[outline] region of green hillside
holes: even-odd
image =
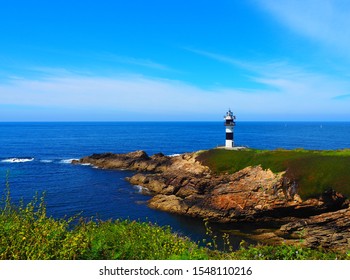
[[[202,164],[206,165],[215,173],[233,173],[249,166],[254,166],[261,165],[262,168],[269,169],[274,172],[286,171],[285,176],[297,181],[299,188],[298,193],[304,199],[317,196],[326,190],[332,188],[350,198],[350,149],[339,150],[319,151],[299,149],[293,150],[284,150],[280,149],[274,150],[257,150],[253,149],[235,150],[215,149],[203,152],[197,158]]]

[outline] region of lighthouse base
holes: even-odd
[[[241,150],[248,149],[248,147],[240,146],[229,147],[225,146],[219,146],[217,147],[216,148],[216,149],[220,149],[231,150]]]
[[[227,139],[226,138],[225,147],[230,148],[234,147],[234,145],[233,140]]]

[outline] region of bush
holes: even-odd
[[[39,200],[37,195],[25,207],[21,202],[19,206],[11,204],[9,187],[0,211],[0,259],[30,260],[37,259],[41,260],[54,259],[173,259],[208,259],[207,249],[201,248],[187,238],[178,236],[172,233],[170,227],[161,227],[149,223],[124,220],[97,222],[74,218],[67,219],[55,219],[46,216],[46,208],[43,195]]]
[[[232,255],[234,259],[249,260],[327,260],[346,259],[350,259],[350,256],[339,252],[328,251],[321,249],[317,249],[319,250],[299,246],[293,245],[288,245],[285,244],[281,245],[274,246],[270,245],[259,245],[246,247],[241,245],[241,248]]]
[[[66,220],[62,219],[56,220],[46,216],[46,209],[43,196],[38,200],[37,196],[29,203],[24,207],[22,202],[18,207],[10,203],[10,198],[8,192],[4,206],[1,210],[0,215],[0,259],[18,259],[16,260],[37,259],[43,260],[50,259],[76,259],[88,249],[88,235],[82,226],[80,230],[68,230],[73,219]]]

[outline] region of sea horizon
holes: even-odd
[[[80,120],[82,121],[77,120],[67,121],[60,120],[54,121],[41,121],[43,120],[37,121],[1,121],[0,119],[0,124],[13,123],[199,123],[204,122],[217,123],[221,123],[224,121],[214,120],[168,120],[164,121],[154,120],[145,120],[147,121],[139,120],[99,120]],[[319,120],[240,120],[235,124],[244,123],[248,123],[252,122],[261,123],[350,123],[350,120],[323,120],[325,121]]]

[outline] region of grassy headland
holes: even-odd
[[[288,150],[279,149],[275,150],[257,150],[253,149],[235,150],[213,149],[200,154],[197,159],[216,173],[233,173],[249,166],[254,166],[261,165],[262,168],[269,169],[274,172],[279,172],[286,171],[285,176],[297,182],[299,195],[304,199],[317,196],[326,190],[331,188],[350,198],[350,149],[322,151],[306,150],[302,149]]]

